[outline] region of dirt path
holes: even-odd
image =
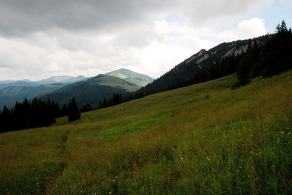
[[[60,157],[63,159],[61,165],[60,163],[60,168],[55,175],[55,176],[52,177],[48,183],[44,194],[48,195],[52,193],[56,184],[58,180],[63,174],[63,173],[67,166],[66,154],[67,148],[67,142],[70,134],[70,130],[68,130],[60,136],[60,142],[58,148]]]

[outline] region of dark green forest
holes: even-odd
[[[31,102],[26,99],[20,103],[16,103],[13,109],[8,109],[5,105],[3,110],[0,114],[0,128],[1,132],[12,130],[16,130],[46,126],[47,126],[55,122],[55,118],[61,115],[60,113],[60,109],[57,103],[49,100],[48,101],[44,101],[37,99],[33,99]]]
[[[68,120],[71,122],[80,119],[80,110],[77,105],[75,99],[73,98],[69,101],[68,105],[64,105],[61,110],[59,106],[56,102],[50,100],[44,101],[40,99],[34,98],[33,100],[29,101],[26,99],[22,102],[15,104],[14,108],[8,109],[5,105],[0,115],[0,132],[5,132],[13,130],[17,130],[47,126],[56,122],[56,118],[63,116],[68,116]]]

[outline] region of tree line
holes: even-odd
[[[0,112],[0,132],[5,132],[14,130],[18,130],[32,128],[47,126],[56,122],[56,118],[63,116],[68,116],[68,120],[71,121],[78,120],[80,117],[80,111],[78,107],[74,98],[72,98],[66,106],[65,104],[61,110],[59,106],[56,102],[48,100],[44,101],[40,99],[35,98],[29,102],[26,98],[23,102],[16,102],[15,106],[10,109],[5,106]]]
[[[104,101],[99,101],[98,108],[103,108],[111,106],[117,105],[130,100],[132,99],[132,94],[130,93],[124,93],[122,94],[118,93],[114,93],[112,96],[112,97],[106,99],[105,97],[103,100]]]
[[[96,109],[103,108],[116,105],[130,100],[131,96],[131,93],[124,94],[114,93],[111,98],[105,99],[105,97],[103,101],[99,101],[98,107],[93,107],[89,104],[79,108],[74,97],[66,104],[64,104],[61,108],[58,103],[50,100],[45,101],[41,99],[35,98],[29,102],[26,98],[23,102],[17,102],[13,108],[9,108],[5,105],[2,110],[0,108],[0,132],[5,132],[9,131],[26,129],[40,127],[48,126],[56,122],[56,118],[59,117],[67,116],[69,122],[71,122],[80,119],[81,112],[87,112]]]

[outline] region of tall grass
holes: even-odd
[[[142,99],[131,101],[115,107],[84,113],[82,119],[72,124],[67,124],[65,119],[59,119],[58,123],[53,127],[17,132],[6,133],[0,135],[1,174],[0,179],[0,192],[7,193],[90,194],[254,194],[287,194],[291,193],[292,165],[291,131],[292,127],[292,71],[267,79],[257,78],[249,85],[236,90],[229,90],[235,80],[234,76],[230,76],[220,79],[175,90],[152,95]]]

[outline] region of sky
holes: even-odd
[[[53,76],[67,75],[74,76],[80,75],[93,76],[121,68],[127,68],[157,78],[185,59],[202,49],[209,49],[223,42],[251,38],[274,32],[275,26],[284,19],[290,28],[292,24],[292,0],[159,0],[14,0],[0,0],[0,80],[17,80],[24,79],[37,80]]]

